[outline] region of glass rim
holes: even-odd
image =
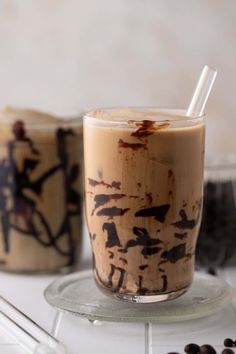
[[[206,156],[205,166],[205,170],[210,172],[224,171],[233,170],[231,169],[236,169],[236,154],[225,154],[221,156],[220,157],[220,158],[215,159],[210,156]]]
[[[82,126],[83,122],[82,118],[82,114],[66,116],[56,115],[43,111],[39,111],[34,109],[17,107],[6,106],[4,110],[0,110],[0,128],[8,127],[12,127],[17,122],[22,122],[28,130],[37,130],[54,129],[62,127],[69,128],[78,127]]]
[[[93,110],[86,112],[83,116],[83,120],[91,121],[110,124],[117,124],[126,125],[133,121],[138,121],[149,120],[153,121],[157,123],[174,122],[178,123],[179,122],[185,123],[201,121],[205,118],[205,113],[202,114],[195,117],[191,117],[186,115],[186,109],[178,108],[173,108],[153,106],[118,106],[114,107],[104,107]]]
[[[236,167],[236,163],[225,163],[224,165],[224,163],[216,165],[211,165],[206,163],[205,165],[205,169],[209,171],[221,171],[221,170],[223,171],[231,169],[235,169]]]
[[[82,128],[83,124],[83,122],[82,118],[68,119],[63,119],[59,118],[54,122],[35,122],[37,123],[29,122],[25,121],[21,119],[19,120],[18,121],[23,123],[27,130],[31,131],[32,130],[44,130],[49,129],[49,130],[53,129],[66,128],[64,129],[77,128]],[[16,121],[15,122],[1,121],[0,124],[0,128],[4,126],[5,127],[9,127],[13,126]]]

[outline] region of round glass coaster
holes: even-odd
[[[233,295],[233,291],[231,287],[221,279],[207,274],[196,272],[194,277],[194,281],[188,292],[174,300],[164,302],[144,304],[140,304],[124,302],[108,296],[101,292],[95,283],[92,272],[90,271],[84,271],[61,277],[47,287],[44,294],[47,302],[61,310],[67,311],[76,315],[92,320],[120,322],[145,322],[160,323],[181,321],[195,319],[211,315],[219,311],[231,302]]]

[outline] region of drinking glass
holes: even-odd
[[[76,265],[80,251],[82,234],[81,229],[81,206],[82,180],[81,176],[83,155],[82,150],[82,119],[63,120],[44,113],[28,110],[8,108],[0,112],[0,126],[1,130],[0,143],[0,269],[13,272],[51,272],[68,270]]]
[[[194,271],[195,248],[201,219],[203,188],[204,142],[204,116],[193,118],[187,117],[184,111],[175,109],[141,108],[117,108],[99,110],[87,113],[84,118],[84,146],[86,214],[94,262],[94,276],[97,283],[102,290],[120,299],[133,302],[155,302],[175,298],[186,292],[192,282]]]

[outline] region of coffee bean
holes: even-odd
[[[234,354],[234,351],[231,349],[224,349],[222,352],[222,354]]]
[[[191,344],[187,344],[184,349],[184,351],[188,354],[197,354],[199,353],[199,349],[200,349],[199,345],[198,345],[194,343],[189,343]]]
[[[205,344],[204,346],[203,344],[200,348],[199,353],[202,354],[217,354],[215,350],[211,345]]]
[[[215,276],[217,275],[217,270],[213,267],[209,267],[207,271],[208,274]]]
[[[227,347],[233,347],[234,345],[234,341],[230,338],[226,338],[224,341],[224,346]]]
[[[168,352],[170,353],[166,353],[169,354],[180,354],[176,352]]]

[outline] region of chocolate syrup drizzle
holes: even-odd
[[[107,248],[111,248],[117,246],[121,247],[121,244],[117,233],[116,226],[114,222],[110,223],[104,223],[102,227],[103,232],[104,231],[106,230],[108,235],[107,240],[105,246]]]
[[[181,260],[185,262],[189,261],[194,256],[194,252],[187,252],[187,245],[185,241],[188,237],[188,232],[198,225],[200,214],[201,202],[199,202],[199,212],[196,218],[190,219],[182,207],[179,212],[180,219],[170,224],[177,229],[173,233],[173,237],[182,243],[170,248],[160,239],[156,237],[152,237],[147,229],[135,226],[133,226],[131,235],[126,234],[128,238],[123,246],[120,238],[116,224],[116,220],[111,222],[104,222],[102,225],[102,230],[106,235],[105,244],[109,257],[109,269],[105,279],[101,279],[95,264],[95,273],[100,284],[112,291],[127,292],[126,283],[126,277],[129,271],[129,257],[127,257],[129,250],[134,248],[139,247],[143,262],[149,258],[158,259],[160,260],[156,267],[160,278],[160,288],[154,289],[149,289],[144,286],[144,280],[148,271],[148,264],[140,264],[139,267],[141,274],[137,274],[139,280],[136,281],[137,289],[136,293],[140,295],[159,293],[165,293],[168,289],[168,276],[165,269],[159,267],[163,264],[175,264]],[[148,207],[142,207],[141,209],[133,211],[136,218],[154,218],[157,222],[164,223],[171,206],[170,204],[156,205],[152,206],[152,193],[146,193],[146,198]],[[94,198],[94,210],[111,201],[115,203],[118,200],[125,197],[130,198],[140,198],[135,195],[127,196],[123,194],[97,194]],[[133,209],[113,207],[103,208],[97,211],[96,215],[100,217],[108,217],[108,220],[117,217],[121,217],[127,212],[131,213]],[[108,188],[113,188],[112,184],[107,183],[103,181],[99,182],[89,179],[89,184],[94,186],[102,185]],[[173,171],[169,169],[168,176],[170,179],[174,179]],[[119,266],[114,265],[118,258]],[[122,258],[118,256],[117,251],[122,254]],[[154,254],[158,254],[158,258],[155,258]],[[139,182],[137,187],[142,187]],[[110,249],[115,250],[113,252],[108,249]],[[159,228],[156,233],[160,232]],[[124,203],[121,204],[124,208]]]
[[[126,142],[121,139],[120,139],[118,143],[118,147],[121,148],[129,148],[135,151],[140,150],[138,149],[143,149],[147,150],[147,146],[146,144],[138,143],[130,143]]]
[[[114,181],[110,184],[106,183],[103,181],[97,181],[93,179],[89,178],[88,177],[88,181],[91,186],[94,187],[101,185],[106,187],[108,188],[112,188],[120,190],[120,188],[121,182]]]
[[[169,121],[165,121],[157,126],[155,121],[145,120],[141,121],[128,121],[131,123],[135,123],[138,128],[135,132],[134,132],[130,135],[133,136],[141,140],[143,138],[145,138],[153,134],[158,130],[168,128],[170,125]]]
[[[114,193],[116,194],[99,194],[95,195],[94,199],[95,205],[91,215],[93,215],[95,210],[101,206],[107,203],[112,200],[116,200],[115,201],[124,197],[126,195],[124,194],[120,194]]]
[[[135,214],[136,217],[149,217],[153,216],[155,220],[156,220],[162,223],[165,221],[165,217],[170,207],[170,204],[163,204],[165,205],[156,206],[139,210]]]
[[[126,209],[118,208],[115,206],[112,207],[108,208],[104,208],[98,211],[96,215],[101,216],[107,216],[111,218],[115,217],[116,216],[123,216],[126,212],[130,210],[130,208],[124,208]]]
[[[187,215],[184,209],[181,209],[179,213],[181,220],[175,222],[171,224],[177,228],[184,230],[188,229],[192,229],[197,225],[200,215],[200,214],[198,215],[196,219],[189,219],[188,220]]]
[[[144,256],[151,255],[157,253],[162,249],[159,247],[154,247],[158,245],[163,242],[160,239],[156,238],[151,238],[151,237],[146,229],[144,228],[133,227],[133,232],[136,237],[136,240],[132,239],[128,240],[124,249],[120,249],[119,252],[126,253],[130,247],[143,246],[143,248],[141,252]]]

